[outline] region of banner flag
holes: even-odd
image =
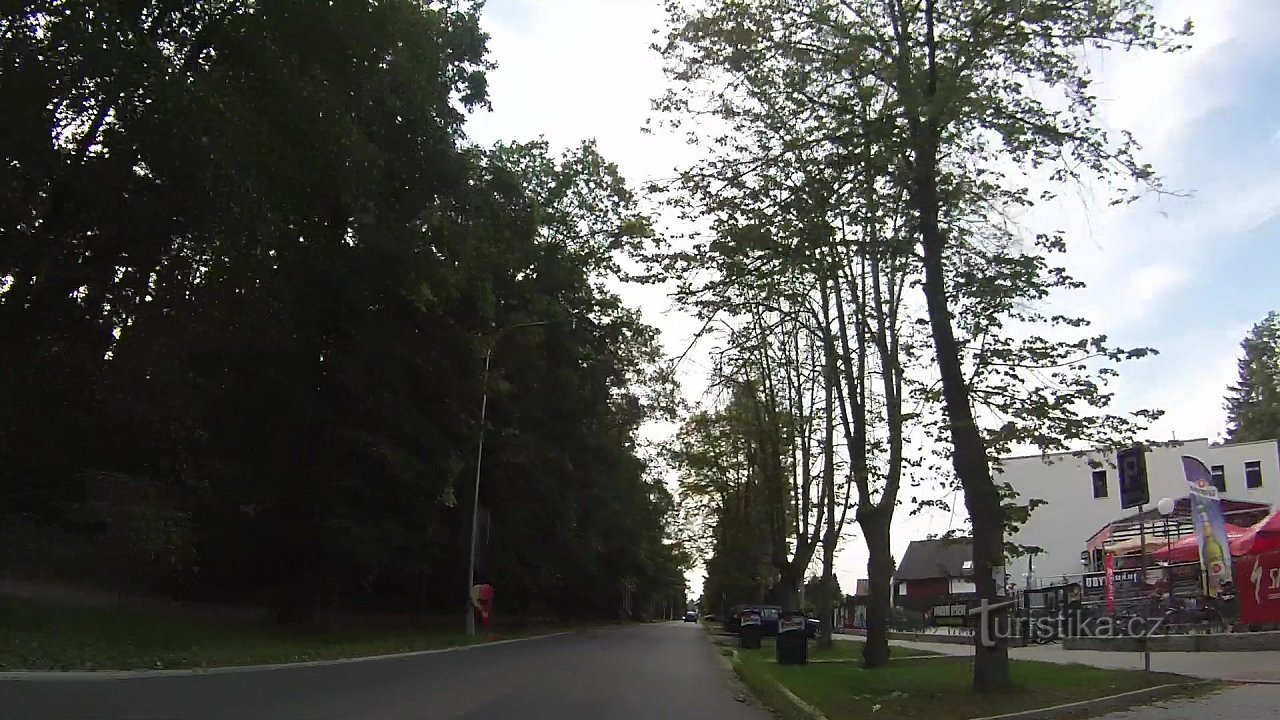
[[[1190,508],[1199,545],[1199,551],[1205,594],[1214,597],[1218,596],[1221,582],[1232,582],[1232,565],[1226,529],[1217,488],[1213,484],[1210,471],[1203,462],[1193,456],[1182,456],[1185,477],[1188,483]]]

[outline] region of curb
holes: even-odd
[[[286,663],[198,668],[149,670],[59,671],[0,671],[0,681],[55,681],[118,680],[154,677],[175,677],[257,672],[321,667],[409,658],[483,648],[568,635],[577,631],[570,630],[540,635],[502,640],[445,648],[379,655]]]
[[[804,701],[789,690],[780,682],[772,680],[773,685],[799,712],[813,720],[827,720],[826,716],[816,708]],[[742,662],[737,649],[733,649],[728,657],[730,666],[742,680],[741,669]],[[757,698],[766,708],[768,704]],[[750,690],[750,685],[744,681],[744,685]]]
[[[802,712],[810,717],[814,720],[827,720],[825,716],[817,709],[804,701],[790,691],[780,683],[775,681],[777,687],[785,697],[798,708]]]
[[[1203,680],[1198,682],[1169,684],[1109,696],[1048,707],[991,716],[969,719],[973,720],[1053,720],[1058,718],[1087,716],[1123,708],[1182,693],[1195,687],[1215,685],[1216,681]]]
[[[864,662],[860,659],[856,658],[832,658],[828,659],[812,659],[807,661],[807,664],[858,664]],[[933,659],[953,659],[960,656],[942,655],[916,655],[893,657],[888,658],[891,661]]]

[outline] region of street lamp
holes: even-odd
[[[1163,520],[1166,543],[1165,580],[1169,600],[1171,604],[1174,597],[1173,586],[1172,559],[1170,555],[1170,539],[1169,520],[1176,507],[1175,501],[1167,496],[1158,501],[1157,508]]]
[[[491,336],[486,348],[485,361],[482,379],[482,400],[472,509],[470,549],[468,568],[466,628],[466,636],[474,636],[476,632],[474,602],[472,595],[475,582],[475,568],[477,539],[478,505],[485,432],[485,426],[487,407],[487,381],[491,365],[491,359],[498,340],[504,332],[513,329],[546,325],[547,321],[533,321],[514,324],[498,329]]]

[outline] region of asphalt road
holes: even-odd
[[[500,720],[524,718],[554,720],[766,720],[772,716],[753,704],[744,702],[699,626],[682,622],[591,630],[515,643],[429,655],[333,665],[220,674],[102,679],[32,679],[0,680],[0,720]]]

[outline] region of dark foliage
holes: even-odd
[[[8,529],[84,554],[106,545],[101,562],[66,564],[62,574],[206,599],[271,603],[290,618],[329,604],[462,612],[483,355],[495,329],[533,320],[547,325],[503,335],[494,355],[481,500],[493,520],[481,578],[494,583],[506,612],[616,613],[627,587],[642,598],[681,597],[680,555],[663,534],[671,499],[637,454],[634,432],[652,409],[639,390],[655,357],[654,333],[602,286],[617,270],[606,249],[643,229],[619,174],[587,144],[558,164],[539,143],[485,151],[467,145],[461,129],[467,112],[485,103],[485,40],[475,7],[444,9],[408,0],[369,2],[30,1],[0,17],[0,312],[0,518]],[[42,565],[48,549],[28,544],[9,561]]]

